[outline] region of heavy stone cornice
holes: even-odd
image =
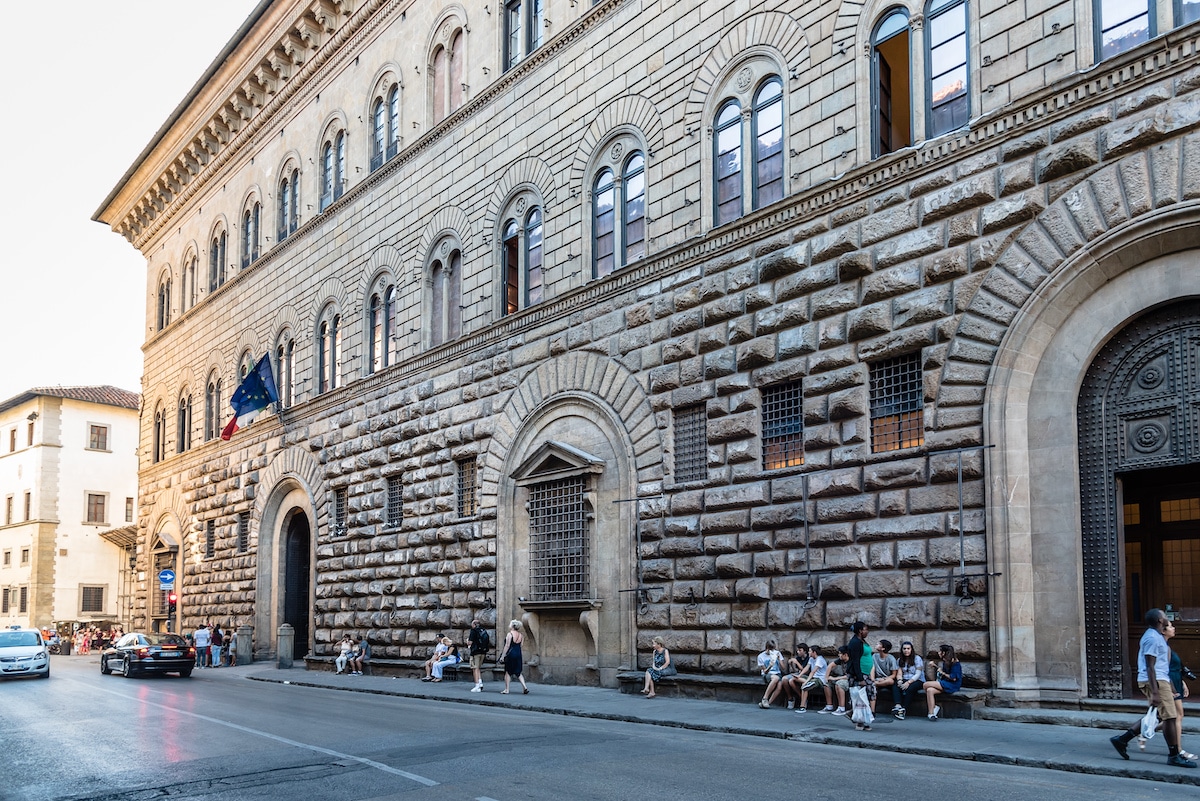
[[[219,111],[162,171],[163,176],[181,168],[191,176],[171,202],[159,210],[150,205],[147,194],[114,228],[141,251],[260,131],[320,91],[310,79],[327,71],[333,71],[355,55],[360,44],[393,16],[411,6],[413,0],[367,0],[336,30],[331,29],[328,15],[319,25],[313,9],[324,9],[326,14],[334,3],[349,9],[356,0],[316,0],[281,37],[277,46],[229,81],[228,98]],[[447,131],[494,101],[517,82],[552,59],[626,0],[608,0],[591,8],[533,54],[500,77],[475,98],[430,130],[390,164],[390,170],[377,170],[365,183],[372,186],[442,138]],[[287,59],[295,66],[290,77],[270,93],[254,82],[258,74],[282,74]],[[215,124],[234,134],[227,143],[222,143],[212,130]]]

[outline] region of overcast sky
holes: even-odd
[[[107,226],[91,221],[91,216],[165,120],[254,8],[257,0],[123,0],[118,4],[87,0],[61,0],[48,7],[53,23],[32,26],[0,49],[0,99],[8,121],[0,127],[5,183],[0,208],[4,244],[0,254],[0,401],[35,386],[109,384],[140,393],[145,322],[145,262],[140,253]]]

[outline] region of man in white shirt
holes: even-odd
[[[812,644],[809,648],[809,670],[808,677],[801,686],[801,699],[796,712],[803,713],[807,711],[808,692],[818,689],[823,689],[825,695],[826,705],[821,713],[833,712],[832,692],[827,682],[827,661],[821,654],[819,647]]]
[[[203,669],[208,663],[209,648],[211,643],[211,638],[209,630],[206,625],[201,624],[195,631],[193,637],[196,650],[196,667]]]
[[[1180,726],[1169,676],[1170,651],[1164,633],[1169,619],[1161,609],[1151,609],[1145,617],[1147,628],[1140,642],[1137,660],[1137,678],[1140,689],[1148,697],[1150,706],[1157,708],[1159,717],[1163,724],[1163,733],[1169,749],[1168,764],[1179,767],[1196,768],[1198,764],[1180,754]],[[1129,742],[1140,734],[1140,721],[1131,728],[1109,740],[1124,760],[1129,758],[1127,750]]]

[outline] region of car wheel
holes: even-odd
[[[50,677],[50,672],[48,668],[45,673],[39,675],[38,678],[47,679]]]
[[[189,678],[192,674],[192,668],[187,668],[189,669],[184,669],[179,671],[179,676],[182,678]]]
[[[112,673],[112,669],[108,665],[106,657],[102,657],[100,665],[100,670],[103,675],[109,675]]]
[[[126,656],[123,661],[123,667],[122,672],[125,678],[129,678],[133,676],[133,669],[131,660],[129,656]]]

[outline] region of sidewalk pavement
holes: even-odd
[[[1167,765],[1165,744],[1159,734],[1140,753],[1135,742],[1130,744],[1129,761],[1122,760],[1107,739],[1137,720],[1138,711],[1126,713],[1046,710],[987,709],[988,719],[942,719],[932,722],[919,714],[899,722],[889,714],[878,715],[871,731],[857,732],[849,718],[808,712],[800,714],[776,706],[767,711],[749,704],[661,696],[651,699],[606,688],[530,684],[530,693],[524,696],[514,681],[514,694],[502,695],[503,682],[485,682],[483,693],[471,693],[471,681],[422,682],[418,679],[343,675],[300,668],[281,670],[267,661],[220,671],[225,675],[239,675],[252,680],[454,703],[499,707],[554,714],[871,749],[886,751],[1200,786],[1200,769],[1182,769]],[[1200,751],[1200,728],[1194,719],[1185,720],[1184,749]]]

